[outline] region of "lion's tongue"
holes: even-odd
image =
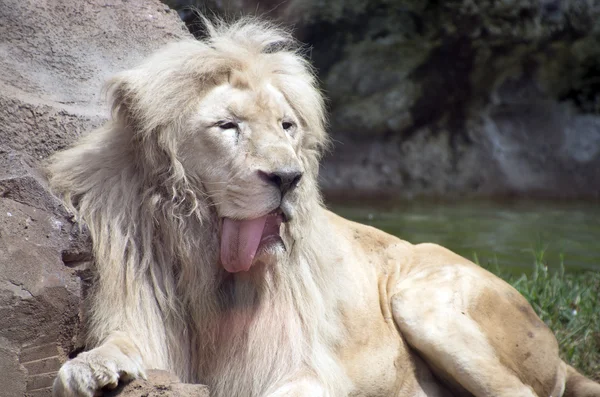
[[[233,273],[242,271],[246,271],[250,268],[257,251],[263,232],[267,218],[266,216],[250,220],[234,220],[224,217],[222,227],[220,252],[222,264],[227,271]]]

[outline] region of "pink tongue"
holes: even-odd
[[[226,218],[223,219],[221,238],[221,248],[220,252],[222,264],[227,271],[231,273],[249,270],[257,251],[263,232],[267,218],[267,215],[256,219],[239,221]]]

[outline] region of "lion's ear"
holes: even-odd
[[[149,123],[143,110],[142,95],[139,88],[140,84],[136,80],[136,71],[127,71],[116,75],[107,82],[105,89],[111,108],[112,121],[115,129],[120,134],[128,135],[137,163],[155,172],[160,165],[168,164],[174,156],[173,149],[163,137],[169,135],[167,131],[163,131],[166,127]]]
[[[148,90],[144,75],[135,69],[117,75],[110,80],[106,86],[107,93],[111,104],[112,114],[113,133],[123,135],[122,139],[126,139],[130,148],[131,155],[142,180],[152,186],[161,188],[175,203],[180,203],[185,200],[194,202],[188,186],[185,171],[177,156],[179,131],[180,125],[165,114],[161,114],[168,106],[165,101],[155,101],[164,92]],[[156,107],[158,102],[164,105],[160,108]],[[190,204],[191,206],[195,208],[197,204]]]
[[[136,115],[136,107],[135,91],[129,81],[130,76],[125,72],[112,77],[105,85],[104,90],[110,104],[112,118],[114,122],[129,130],[133,133],[139,126],[139,115]]]

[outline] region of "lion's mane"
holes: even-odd
[[[204,41],[187,40],[171,44],[134,69],[119,74],[108,82],[107,89],[112,107],[112,117],[105,125],[82,138],[71,148],[53,156],[48,165],[50,183],[54,191],[89,229],[93,242],[96,277],[90,299],[86,340],[87,348],[95,347],[115,332],[123,332],[132,338],[141,352],[147,367],[172,369],[185,382],[209,382],[214,396],[221,396],[224,390],[233,390],[233,395],[260,395],[296,368],[311,368],[334,396],[343,391],[343,373],[331,359],[328,349],[335,345],[342,331],[332,314],[337,294],[331,286],[338,275],[320,262],[327,251],[327,239],[313,215],[321,204],[317,183],[318,162],[327,140],[324,128],[324,106],[313,72],[288,32],[265,23],[245,18],[235,24],[207,23],[208,36]],[[306,131],[299,156],[306,172],[300,190],[302,196],[295,220],[286,228],[294,244],[264,280],[253,280],[228,288],[223,287],[226,276],[218,263],[218,218],[201,181],[187,173],[178,156],[178,145],[194,105],[203,94],[233,70],[270,75],[270,80],[283,94],[303,123]],[[238,306],[236,299],[252,303]]]

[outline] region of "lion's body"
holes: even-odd
[[[138,67],[112,79],[113,120],[69,149],[54,156],[49,167],[50,184],[88,227],[93,238],[97,277],[91,295],[87,341],[89,350],[63,365],[55,384],[56,395],[92,395],[99,389],[127,378],[143,376],[145,369],[159,368],[174,371],[183,381],[208,383],[213,397],[286,396],[561,396],[567,377],[592,396],[600,387],[573,373],[559,358],[555,338],[526,302],[513,288],[465,259],[435,245],[412,245],[372,228],[343,220],[323,208],[317,184],[318,162],[326,140],[322,99],[307,63],[283,43],[290,42],[285,32],[260,23],[243,21],[231,26],[212,27],[209,40],[175,43]]]
[[[435,344],[429,349],[422,348],[421,343],[428,345],[428,337],[450,345],[459,352],[447,358],[477,365],[481,359],[489,367],[496,367],[493,378],[485,380],[496,395],[527,395],[527,387],[522,387],[521,381],[535,389],[537,395],[557,395],[564,382],[563,364],[559,358],[556,342],[551,332],[535,314],[526,300],[511,287],[471,262],[439,246],[432,244],[413,245],[370,227],[357,224],[330,214],[326,217],[334,225],[332,246],[339,247],[337,263],[345,269],[343,273],[355,275],[349,285],[353,298],[343,303],[344,328],[348,330],[348,339],[343,344],[342,355],[355,384],[358,378],[365,389],[370,391],[364,395],[401,396],[420,395],[414,391],[426,385],[427,369],[418,368],[421,362],[413,349],[419,349],[419,357],[423,358],[445,382],[454,395],[468,395],[466,387],[477,395],[487,395],[478,389],[475,383],[459,386],[454,374],[441,367],[445,357]],[[454,324],[454,318],[463,321],[460,317],[473,318],[479,326],[472,329],[461,329],[464,325]],[[381,394],[373,391],[373,386],[381,387]],[[376,385],[371,384],[373,379],[382,380]],[[441,317],[436,308],[444,308]],[[514,373],[520,374],[520,380],[514,379]],[[430,379],[429,384],[437,384],[436,380]],[[420,385],[410,385],[413,379]]]

